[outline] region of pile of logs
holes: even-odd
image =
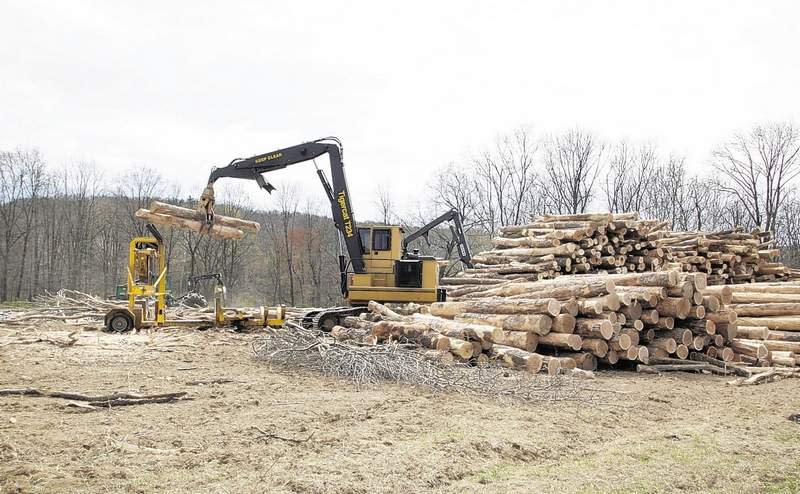
[[[729,303],[728,307],[738,315],[738,332],[731,347],[736,354],[736,360],[755,366],[772,366],[795,367],[800,363],[800,282],[772,282],[735,285],[723,287],[708,287],[707,293],[721,294],[724,289],[730,293],[723,296]]]
[[[777,261],[780,252],[774,245],[770,232],[744,233],[740,229],[717,232],[670,232],[668,221],[640,220],[637,213],[587,213],[573,215],[539,216],[531,224],[507,226],[500,228],[500,235],[492,239],[492,249],[473,256],[474,266],[441,281],[453,298],[489,285],[497,285],[511,280],[534,281],[553,278],[565,274],[612,273],[618,274],[676,269],[681,271],[706,273],[710,285],[782,280],[800,278],[800,271],[791,269]]]
[[[140,219],[158,225],[187,230],[225,240],[240,240],[244,238],[245,231],[256,232],[260,231],[260,223],[228,216],[214,215],[213,223],[209,224],[203,211],[186,208],[157,201],[153,201],[148,209],[140,209],[136,211],[135,216]]]
[[[466,269],[458,278],[447,278],[442,281],[444,285],[493,284],[508,280],[522,280],[533,281],[552,278],[558,275],[574,273],[617,273],[651,271],[659,267],[664,253],[645,236],[666,226],[668,222],[640,221],[637,213],[591,213],[587,214],[552,216],[539,216],[531,224],[501,227],[501,235],[492,239],[493,249],[473,256],[474,268]]]
[[[451,361],[481,363],[495,360],[508,367],[536,372],[545,369],[552,375],[562,369],[595,370],[599,364],[608,367],[635,367],[636,363],[666,365],[675,360],[687,360],[694,351],[697,357],[723,364],[733,360],[735,355],[731,345],[736,334],[736,314],[724,306],[718,296],[704,293],[707,277],[702,273],[681,273],[675,270],[647,273],[572,275],[537,281],[509,281],[496,285],[486,285],[453,301],[435,303],[415,314],[404,315],[374,302],[370,304],[372,312],[359,318],[349,317],[342,327],[334,327],[332,337],[344,339],[357,339],[372,344],[385,340],[400,340],[425,348],[431,355]]]
[[[647,237],[653,241],[666,253],[666,267],[677,268],[689,272],[702,272],[707,274],[709,284],[715,285],[729,283],[745,283],[786,279],[794,278],[797,272],[776,261],[781,252],[775,248],[770,232],[759,232],[747,233],[737,229],[718,232],[676,232],[664,230],[652,233]]]

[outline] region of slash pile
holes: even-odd
[[[734,359],[735,354],[730,345],[736,335],[736,313],[724,307],[717,295],[705,294],[706,276],[702,273],[682,273],[673,270],[661,272],[562,276],[552,280],[531,281],[506,281],[463,295],[457,300],[432,304],[425,313],[401,314],[374,302],[370,304],[371,313],[362,318],[347,318],[344,327],[335,327],[331,334],[337,338],[361,339],[369,342],[395,340],[412,343],[426,349],[431,356],[453,361],[483,363],[494,360],[508,367],[536,372],[546,369],[551,375],[565,369],[595,370],[600,362],[605,366],[632,367],[637,363],[662,365],[693,358],[713,361],[721,365]]]

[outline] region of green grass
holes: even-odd
[[[800,477],[793,475],[774,483],[766,484],[764,487],[763,492],[769,494],[779,494],[800,493]]]
[[[501,463],[481,470],[476,474],[472,476],[470,480],[482,484],[489,484],[507,478],[508,474],[515,469],[513,465]]]

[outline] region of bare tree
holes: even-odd
[[[724,185],[724,190],[735,196],[744,208],[752,224],[767,230],[774,229],[780,209],[786,198],[788,185],[800,172],[800,132],[790,123],[771,123],[755,127],[750,132],[736,134],[728,143],[723,145],[714,152],[714,165],[716,170],[729,180],[730,184]]]
[[[135,217],[135,212],[141,208],[147,208],[150,202],[156,198],[163,197],[167,189],[164,178],[156,169],[144,166],[136,166],[129,169],[116,179],[115,195],[119,198],[125,198],[126,200],[117,201],[119,219],[125,219],[124,226],[126,233],[131,237],[144,234],[145,230],[143,222]]]
[[[25,196],[25,169],[19,158],[18,153],[8,152],[1,152],[0,157],[0,229],[2,229],[2,245],[0,251],[2,258],[2,267],[0,271],[0,300],[9,300],[9,281],[12,255],[16,245],[24,233],[19,226],[19,212],[22,207]]]
[[[278,199],[281,233],[284,250],[283,249],[284,258],[286,265],[289,288],[289,302],[294,306],[296,301],[295,286],[295,267],[294,263],[295,249],[295,234],[294,229],[299,203],[297,187],[293,184],[284,188],[279,194]]]
[[[384,224],[390,224],[394,221],[395,209],[395,204],[390,192],[382,185],[378,185],[376,192],[377,197],[374,202],[378,212],[379,220]]]
[[[475,183],[473,179],[471,168],[460,167],[452,162],[436,173],[433,183],[429,187],[432,197],[431,201],[437,210],[445,211],[451,209],[458,210],[467,229],[475,229],[479,223],[477,216],[477,197],[475,191]]]
[[[649,207],[655,193],[653,188],[658,186],[655,179],[658,175],[659,169],[657,152],[655,146],[647,144],[637,146],[621,140],[617,145],[610,156],[608,169],[604,186],[608,210],[615,213],[633,211],[641,212]]]
[[[594,186],[601,169],[601,161],[604,145],[592,134],[579,129],[575,129],[548,139],[544,147],[544,174],[541,192],[547,199],[549,209],[554,212],[572,214],[585,212],[592,198]]]
[[[777,233],[775,239],[781,250],[781,261],[788,265],[796,268],[800,266],[800,199],[796,194],[792,194],[785,202],[778,216],[778,224]]]

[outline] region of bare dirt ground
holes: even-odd
[[[737,387],[725,384],[730,378],[684,374],[645,376],[621,372],[604,372],[581,386],[605,390],[575,402],[523,404],[431,392],[397,384],[359,388],[342,381],[277,371],[253,359],[250,344],[260,336],[217,331],[165,330],[154,334],[115,335],[85,330],[74,346],[62,348],[47,342],[6,344],[22,335],[64,338],[67,327],[53,322],[28,329],[0,327],[0,383],[0,388],[29,387],[100,394],[115,391],[162,392],[187,391],[189,400],[89,411],[68,408],[62,399],[13,396],[0,397],[0,492],[307,492],[312,493],[437,492],[800,492],[800,424],[786,420],[789,414],[800,411],[800,380],[786,380],[753,387]],[[198,384],[202,380],[230,382]]]

